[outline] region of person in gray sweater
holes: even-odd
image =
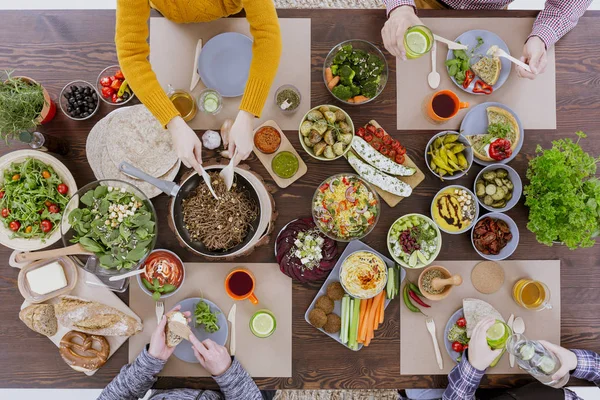
[[[255,383],[237,360],[233,360],[225,347],[221,346],[209,339],[201,342],[192,334],[189,338],[193,345],[195,356],[203,367],[211,374],[221,389],[221,392],[206,390],[184,389],[162,390],[153,390],[149,399],[154,400],[220,400],[224,399],[249,400],[262,400],[262,395]],[[135,400],[143,398],[157,380],[157,376],[160,372],[175,349],[167,347],[166,343],[165,328],[168,320],[164,315],[152,336],[149,345],[141,353],[134,362],[123,367],[120,372],[101,393],[98,400]],[[180,309],[178,305],[173,311]],[[190,316],[188,311],[185,316]]]

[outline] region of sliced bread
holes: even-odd
[[[50,337],[55,335],[58,329],[57,319],[55,315],[55,311],[53,306],[49,304],[33,304],[21,310],[18,317],[32,330],[43,335]]]

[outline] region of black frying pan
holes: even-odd
[[[151,176],[123,161],[119,166],[119,169],[126,174],[145,181],[155,186],[168,195],[173,197],[170,203],[171,221],[180,240],[184,245],[194,252],[202,256],[218,258],[230,256],[244,248],[258,233],[258,227],[261,220],[261,215],[260,202],[256,188],[245,178],[241,174],[235,173],[234,180],[237,184],[237,186],[248,191],[250,198],[259,205],[259,214],[252,223],[252,227],[242,242],[236,246],[225,251],[212,251],[207,249],[204,244],[191,238],[184,224],[182,206],[183,200],[189,197],[191,193],[204,181],[204,178],[196,173],[190,174],[183,179],[179,186],[173,182],[158,179]],[[213,171],[219,171],[225,167],[220,165],[206,167],[206,170]]]

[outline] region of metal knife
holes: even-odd
[[[230,354],[233,358],[235,356],[236,348],[235,327],[236,308],[236,304],[234,303],[229,312],[227,320],[231,323],[230,340],[230,344],[229,346]]]
[[[195,87],[196,87],[200,80],[200,77],[198,73],[198,60],[202,47],[203,43],[202,39],[199,39],[196,47],[194,61],[192,78],[191,79],[190,91],[193,91]]]
[[[507,323],[512,333],[513,328],[514,316],[514,314],[511,314],[507,322]],[[515,360],[515,356],[513,354],[509,353],[509,363],[511,368],[514,367]]]

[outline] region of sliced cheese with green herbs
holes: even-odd
[[[412,189],[409,185],[395,177],[386,174],[359,159],[354,152],[350,151],[348,154],[348,161],[355,171],[366,181],[376,186],[385,191],[401,197],[407,197],[411,195]]]
[[[352,142],[352,147],[361,158],[369,164],[381,171],[392,175],[403,176],[410,176],[416,174],[416,169],[399,164],[383,155],[362,138],[358,136],[355,136]]]

